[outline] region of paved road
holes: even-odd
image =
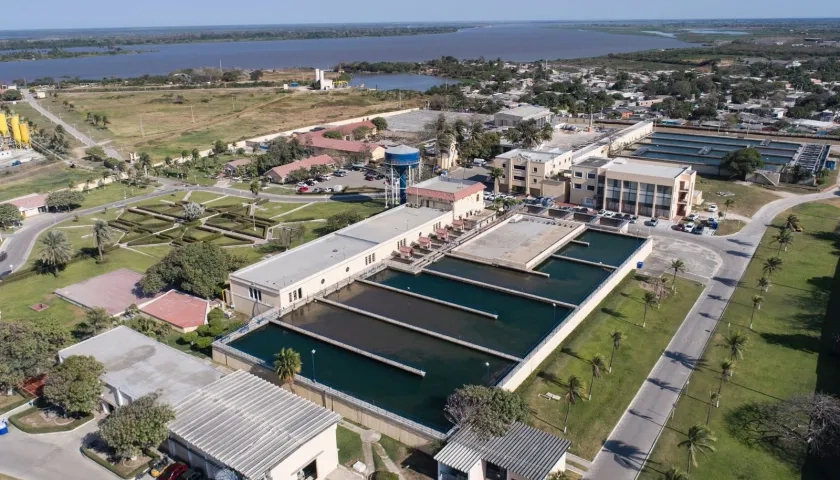
[[[785,198],[773,201],[761,208],[738,234],[722,237],[695,236],[668,230],[655,230],[653,234],[664,237],[690,239],[716,251],[723,257],[723,265],[716,273],[658,361],[594,461],[586,478],[602,480],[634,480],[654,446],[660,432],[696,362],[700,357],[716,325],[770,222],[780,213],[799,204],[822,199],[838,198],[837,187],[829,192]]]
[[[194,190],[208,191],[226,195],[236,195],[251,198],[251,192],[229,188],[205,187],[179,184],[168,179],[159,179],[163,186],[148,194],[81,210],[76,210],[69,213],[50,213],[42,214],[26,219],[22,228],[10,235],[4,235],[5,240],[0,249],[6,256],[0,255],[0,278],[16,270],[24,264],[30,253],[38,236],[45,230],[55,224],[69,219],[76,215],[82,216],[100,211],[104,208],[119,208],[129,204],[179,191]],[[286,202],[302,203],[337,201],[362,201],[372,198],[366,195],[319,196],[283,195],[261,193],[259,198],[266,198],[272,200]]]
[[[56,124],[60,124],[66,131],[88,147],[96,146],[100,144],[74,127],[53,114],[45,108],[34,98],[30,92],[24,90],[22,92],[25,100],[40,113]],[[121,160],[125,160],[119,152],[113,148],[106,145],[102,145],[108,156]]]

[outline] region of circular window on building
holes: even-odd
[[[322,279],[321,282],[321,284],[324,284],[325,283],[325,279]]]

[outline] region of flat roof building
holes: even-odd
[[[341,416],[245,371],[236,371],[190,394],[174,406],[176,418],[169,426],[171,436],[166,446],[171,456],[189,461],[192,467],[204,471],[210,479],[220,470],[229,468],[246,480],[321,480],[338,467],[338,450],[336,440],[336,428]]]
[[[459,220],[469,220],[484,211],[483,191],[486,187],[481,182],[436,176],[407,188],[406,192],[407,202],[412,205],[442,210],[452,210],[453,218]]]
[[[120,326],[59,351],[59,361],[64,361],[67,357],[75,355],[91,355],[104,365],[105,372],[102,376],[104,386],[101,400],[105,411],[130,403],[140,397],[158,391],[162,392],[161,401],[173,405],[196,390],[221,378],[222,374],[211,366],[192,356],[156,341],[126,326]]]
[[[494,124],[498,127],[514,127],[523,121],[534,120],[540,126],[550,122],[553,117],[551,110],[538,106],[526,105],[498,112],[494,116]]]
[[[210,302],[205,299],[200,298],[174,290],[170,290],[155,299],[139,306],[140,311],[145,315],[168,324],[181,333],[185,333],[193,331],[206,323]]]
[[[571,203],[595,208],[641,216],[659,217],[669,219],[686,216],[691,212],[697,173],[691,167],[673,166],[622,158],[612,159],[593,157],[572,165],[570,199]]]
[[[500,191],[510,193],[524,193],[535,196],[565,197],[566,187],[561,175],[571,167],[573,150],[542,151],[522,149],[515,149],[496,156],[492,165],[505,171],[502,177],[498,179]]]

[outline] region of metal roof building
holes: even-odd
[[[439,473],[444,476],[449,475],[455,476],[453,470],[467,474],[467,480],[474,480],[488,478],[497,478],[503,469],[502,480],[509,478],[514,474],[519,478],[530,480],[543,480],[552,472],[565,470],[565,457],[571,441],[517,422],[510,429],[504,436],[485,439],[477,436],[468,429],[462,430],[455,434],[434,458],[439,463]],[[486,474],[484,470],[494,470],[493,474]]]
[[[211,479],[217,470],[224,468],[236,470],[243,478],[253,480],[294,478],[295,474],[302,472],[297,478],[321,479],[337,467],[337,451],[335,430],[341,416],[245,371],[236,371],[184,398],[175,406],[176,418],[170,425],[169,454],[188,460],[193,467],[204,468]]]

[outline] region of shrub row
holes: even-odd
[[[130,246],[137,246],[158,244],[165,243],[170,243],[171,239],[158,234],[159,235],[149,235],[126,243]]]

